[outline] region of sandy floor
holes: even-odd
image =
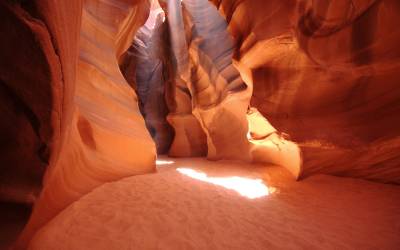
[[[201,159],[161,159],[159,163],[160,171],[155,174],[131,177],[101,186],[66,209],[38,233],[30,245],[32,249],[208,249],[400,249],[400,186],[379,184],[361,180],[320,175],[312,177],[300,182],[294,182],[287,171],[278,167],[264,167],[227,162],[211,162]]]

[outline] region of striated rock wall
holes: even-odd
[[[227,29],[227,23],[214,6],[206,0],[186,0],[182,1],[159,1],[166,16],[165,22],[158,27],[150,27],[155,21],[151,14],[146,24],[139,32],[121,67],[139,95],[141,109],[149,129],[158,146],[162,145],[159,139],[165,132],[153,125],[157,121],[161,124],[163,116],[158,114],[162,109],[160,99],[165,98],[168,112],[167,119],[174,129],[174,137],[168,152],[170,156],[182,157],[207,155],[210,160],[229,159],[273,163],[290,167],[294,175],[298,177],[300,160],[297,146],[281,137],[275,129],[270,131],[271,125],[260,114],[256,116],[247,115],[253,86],[245,83],[240,73],[233,64],[232,59],[235,48],[232,38]],[[151,117],[157,118],[153,122]],[[257,138],[250,135],[257,134]],[[252,131],[249,133],[249,124]],[[154,88],[158,84],[159,88]],[[264,130],[263,125],[267,126]]]
[[[123,64],[121,65],[121,69],[128,82],[135,89],[138,96],[139,108],[146,122],[146,126],[153,138],[156,144],[158,154],[166,154],[170,147],[174,135],[172,127],[167,122],[166,117],[169,112],[165,98],[166,90],[164,83],[168,81],[168,74],[166,71],[165,55],[164,46],[165,39],[164,35],[165,25],[163,22],[164,15],[160,8],[155,8],[153,6],[146,24],[139,29],[131,46],[124,56]]]
[[[2,152],[0,156],[0,200],[29,203],[33,202],[41,186],[41,180],[47,166],[55,163],[68,131],[68,126],[72,111],[72,105],[77,57],[81,6],[80,1],[73,1],[69,4],[63,3],[56,5],[53,1],[23,2],[15,1],[1,1],[0,6],[2,21],[0,25],[0,33],[3,38],[0,44],[0,114],[2,118],[0,125],[0,148]]]
[[[58,51],[60,60],[47,64],[61,71],[66,71],[67,76],[61,78],[61,73],[56,74],[58,82],[44,82],[45,90],[57,92],[52,96],[38,94],[36,103],[55,108],[54,115],[49,117],[59,123],[46,122],[60,135],[51,137],[51,142],[60,143],[59,152],[50,152],[50,159],[54,159],[47,169],[43,182],[43,188],[34,208],[29,222],[19,240],[17,248],[24,248],[34,233],[42,226],[67,206],[88,192],[106,182],[117,180],[127,176],[155,171],[155,146],[145,127],[144,121],[139,111],[135,93],[125,80],[118,66],[121,56],[128,48],[137,29],[142,26],[147,18],[150,6],[149,1],[106,1],[87,0],[71,3],[63,2],[60,7],[56,1],[47,1],[48,5],[41,3],[32,3],[33,6],[47,8],[45,13],[55,20],[46,31],[52,34],[52,39],[47,39]],[[56,120],[63,107],[69,112]],[[65,93],[61,91],[63,85],[70,84]],[[32,58],[34,63],[41,63],[43,59]],[[45,51],[44,55],[53,55]],[[51,88],[61,88],[57,91]],[[64,12],[70,8],[71,12]],[[74,28],[69,26],[75,24]]]
[[[131,44],[135,33],[146,21],[151,5],[149,1],[131,0],[83,0],[62,1],[50,0],[32,1],[6,0],[0,2],[0,33],[2,37],[0,44],[0,157],[0,200],[36,203],[30,221],[21,237],[19,247],[25,247],[34,233],[67,206],[101,184],[132,175],[153,172],[156,149],[139,110],[135,93],[132,86],[153,100],[145,110],[154,109],[155,100],[165,95],[164,107],[169,113],[166,118],[176,132],[168,152],[172,156],[199,156],[208,155],[208,159],[237,159],[261,162],[270,162],[288,167],[295,176],[323,173],[364,178],[383,182],[400,183],[400,89],[399,85],[400,33],[397,28],[400,17],[400,5],[397,0],[332,0],[328,1],[278,0],[212,0],[227,24],[205,0],[189,0],[177,1],[159,1],[167,13],[167,23],[160,25],[155,38],[164,50],[156,52],[157,58],[163,65],[163,70],[155,63],[156,74],[149,89],[141,88],[133,81],[128,84],[120,71],[124,53]],[[301,147],[303,164],[300,174],[298,147],[288,140],[288,136]],[[164,94],[160,89],[159,74],[165,82]],[[145,63],[139,73],[144,75]]]
[[[184,0],[183,5],[186,29],[190,31],[188,53],[191,76],[188,85],[192,98],[193,113],[200,123],[207,136],[207,146],[208,150],[207,157],[214,160],[223,159],[238,159],[251,161],[250,144],[246,137],[248,129],[246,115],[251,93],[232,64],[232,56],[234,47],[232,39],[227,31],[226,21],[221,17],[216,8],[207,1],[201,0]]]
[[[252,90],[252,85],[248,85],[243,81],[240,73],[233,65],[232,58],[235,47],[232,39],[227,30],[227,23],[215,7],[206,0],[186,0],[182,1],[160,1],[166,16],[165,23],[153,32],[161,34],[164,40],[158,43],[161,48],[161,62],[163,69],[163,78],[157,78],[165,88],[165,96],[169,112],[167,119],[174,129],[174,137],[168,155],[176,157],[206,155],[210,160],[231,159],[248,161],[273,163],[287,167],[297,179],[299,172],[300,160],[298,147],[284,138],[274,129],[270,131],[271,125],[260,114],[250,119],[251,115],[247,116]],[[147,53],[146,37],[145,32],[137,37],[139,41],[133,44],[138,47],[137,57],[128,59],[135,62],[122,65],[126,72],[136,72],[137,88],[140,100],[154,109],[146,109],[147,114],[152,113],[157,113],[155,101],[147,98],[147,92],[152,87],[149,80],[145,86],[138,86],[142,79],[153,79],[156,71],[144,67],[145,63],[149,64],[152,60]],[[249,121],[255,124],[250,124],[252,128],[249,134]],[[264,125],[268,127],[263,130],[258,129]],[[250,136],[258,133],[258,138]],[[136,70],[129,70],[132,66]],[[141,56],[147,60],[142,60]]]
[[[166,96],[169,113],[167,117],[168,121],[174,129],[174,137],[168,155],[174,157],[207,156],[207,138],[200,123],[196,118],[193,113],[192,95],[189,84],[191,75],[190,61],[188,52],[188,48],[191,38],[191,32],[187,25],[191,25],[187,15],[184,14],[180,1],[167,1],[159,0],[160,3],[166,15],[166,28],[164,31],[165,40],[168,51],[164,61],[167,66],[168,80],[165,84],[167,89]]]
[[[303,163],[302,176],[308,176],[315,173],[327,173],[346,176],[360,177],[383,182],[400,183],[400,157],[399,153],[400,116],[396,115],[400,109],[399,64],[399,51],[400,33],[396,27],[400,17],[400,5],[395,0],[371,1],[367,0],[353,1],[235,1],[215,0],[214,3],[229,23],[229,29],[235,40],[237,49],[235,55],[236,64],[247,84],[253,87],[251,105],[257,107],[264,116],[280,131],[288,134],[302,147]]]

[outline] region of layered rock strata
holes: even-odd
[[[148,1],[104,1],[86,0],[82,2],[76,2],[76,12],[69,13],[79,19],[75,22],[80,29],[80,34],[76,34],[76,38],[80,37],[79,42],[79,58],[69,58],[76,67],[76,81],[71,83],[75,88],[75,92],[66,104],[72,113],[64,122],[67,127],[65,140],[60,149],[60,153],[56,156],[56,160],[49,165],[43,183],[43,188],[34,208],[31,218],[20,239],[18,247],[24,247],[35,232],[37,230],[67,206],[95,188],[106,182],[117,180],[130,175],[147,173],[155,171],[155,146],[145,127],[144,121],[137,106],[137,98],[133,90],[125,80],[118,66],[121,56],[129,46],[137,29],[142,26],[147,18],[150,6]],[[78,39],[70,41],[74,37],[65,37],[59,44],[53,36],[52,42],[59,47],[60,59],[67,51],[61,45],[67,41],[75,43],[75,56],[77,56]],[[49,1],[49,5],[58,10],[52,13],[48,12],[57,20],[63,20],[64,13],[53,1]],[[64,22],[59,24],[60,29],[68,29],[68,18]],[[68,70],[69,65],[62,61],[57,65],[65,66]],[[64,96],[61,92],[56,94],[60,94],[58,101],[62,101]],[[62,36],[62,30],[53,33]],[[68,72],[69,77],[74,72]],[[60,86],[54,83],[50,86]],[[58,107],[57,101],[53,106]],[[47,100],[43,96],[41,101]],[[58,80],[63,82],[64,78]],[[65,81],[69,79],[67,75]]]
[[[383,182],[400,183],[399,155],[400,117],[394,114],[399,113],[400,105],[399,101],[400,89],[398,85],[399,50],[400,34],[397,28],[400,8],[398,2],[392,0],[374,1],[236,1],[214,0],[213,2],[228,22],[228,27],[237,45],[234,57],[236,64],[246,83],[253,88],[251,102],[271,123],[278,130],[291,135],[292,139],[300,145],[304,161],[302,177],[317,173],[327,173],[345,176],[359,177]]]
[[[165,98],[166,89],[164,84],[167,80],[168,74],[165,69],[164,57],[165,57],[163,42],[164,42],[163,22],[164,16],[160,8],[151,11],[146,24],[139,29],[131,46],[124,56],[124,62],[121,68],[124,76],[135,90],[138,96],[139,108],[146,122],[146,126],[153,138],[156,144],[158,154],[164,154],[168,152],[173,138],[173,130],[165,118],[169,112]]]

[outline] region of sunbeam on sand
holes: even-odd
[[[235,176],[229,177],[208,177],[207,174],[188,168],[179,168],[175,169],[180,173],[195,179],[220,186],[235,191],[241,195],[246,197],[252,199],[258,198],[266,196],[270,193],[268,188],[261,179],[253,179]]]

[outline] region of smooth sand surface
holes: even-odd
[[[382,184],[356,179],[320,175],[314,176],[296,183],[289,173],[282,167],[254,165],[224,161],[213,162],[198,158],[190,159],[161,158],[158,161],[159,173],[131,177],[115,182],[104,184],[71,205],[38,232],[31,243],[31,249],[167,249],[400,249],[400,186]]]

